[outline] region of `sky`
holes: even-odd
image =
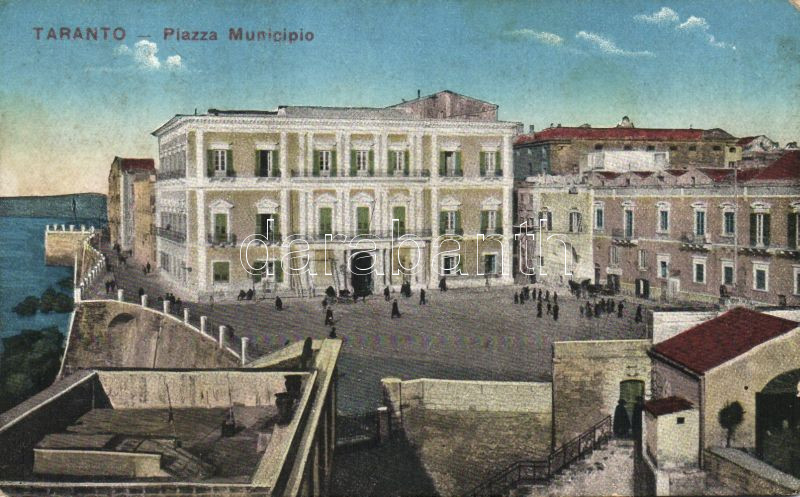
[[[638,127],[720,127],[737,136],[765,134],[782,143],[800,140],[800,9],[786,0],[642,1],[410,1],[169,1],[159,2],[0,0],[0,196],[95,192],[106,193],[108,168],[114,156],[157,158],[157,141],[150,133],[176,114],[204,113],[208,109],[273,109],[278,105],[385,106],[445,89],[497,103],[501,120],[516,121],[540,129],[550,124],[612,126],[627,114]],[[229,29],[302,33],[303,41],[230,41]],[[165,29],[193,32],[216,32],[217,41],[165,39]],[[85,39],[86,27],[98,29],[98,40],[75,39],[77,27]],[[124,39],[114,39],[113,29],[124,29]],[[57,39],[47,39],[51,27]],[[111,28],[103,41],[103,27]]]

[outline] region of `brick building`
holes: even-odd
[[[514,145],[514,163],[515,177],[519,179],[535,174],[575,174],[587,169],[588,154],[603,152],[648,152],[655,155],[654,161],[667,163],[675,169],[701,165],[708,167],[729,167],[741,158],[741,148],[737,143],[737,139],[722,129],[667,129],[635,128],[626,117],[617,127],[594,128],[587,124],[577,127],[567,127],[557,126],[518,136]]]
[[[344,108],[283,106],[274,111],[209,111],[206,115],[174,117],[153,133],[159,139],[159,168],[156,197],[158,267],[162,275],[193,297],[227,296],[252,287],[264,291],[293,291],[304,295],[330,286],[342,290],[370,291],[407,282],[416,287],[436,285],[443,274],[451,286],[484,285],[484,272],[500,281],[511,282],[512,142],[519,124],[496,120],[497,106],[449,92],[442,93],[385,108]],[[241,265],[239,243],[253,233],[264,237],[268,247],[250,253],[260,270],[249,273]],[[289,256],[289,243],[295,240],[303,254]],[[402,247],[392,234],[414,239]],[[488,238],[492,234],[503,235],[503,240]],[[449,239],[438,244],[440,235]]]

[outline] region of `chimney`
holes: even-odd
[[[421,98],[421,91],[419,88],[417,91],[417,99]]]

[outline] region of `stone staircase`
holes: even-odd
[[[634,443],[630,440],[624,440],[612,439],[602,448],[591,453],[584,458],[577,461],[561,472],[557,474],[546,484],[522,485],[510,493],[513,497],[524,496],[530,497],[581,496],[611,495],[633,496],[634,450]]]

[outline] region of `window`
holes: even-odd
[[[449,177],[460,176],[462,175],[461,166],[460,152],[454,151],[442,151],[440,159],[440,175]]]
[[[484,254],[484,274],[497,274],[496,256],[495,254]]]
[[[669,255],[657,255],[658,274],[658,278],[664,279],[668,278],[669,274]]]
[[[272,269],[268,271],[267,268],[268,264],[267,261],[261,260],[257,260],[252,263],[252,279],[253,283],[260,283],[264,277],[269,275],[270,273],[274,274]],[[272,268],[272,262],[268,265]]]
[[[218,261],[212,263],[213,275],[213,283],[225,283],[229,282],[229,262],[225,261]]]
[[[393,168],[394,174],[405,174],[407,163],[407,151],[393,151],[390,156],[390,165]]]
[[[679,424],[684,424],[685,422],[685,417],[677,417],[676,419],[676,423]]]
[[[603,150],[603,145],[601,144],[595,144],[594,146],[594,150],[599,150],[597,151]]]
[[[669,147],[669,150],[672,151],[677,151],[677,146],[673,145]]]
[[[442,273],[446,275],[455,274],[457,266],[456,260],[456,256],[450,255],[444,255],[442,258]]]
[[[800,241],[799,237],[800,235],[800,215],[796,212],[789,212],[787,215],[787,244],[790,249],[797,249]]]
[[[736,152],[736,148],[734,147],[730,147],[729,150],[730,153],[734,153]]]
[[[497,211],[491,210],[487,212],[487,230],[490,232],[495,232],[497,225]]]
[[[688,148],[689,151],[696,151],[696,146],[694,145],[690,145]]]
[[[395,230],[395,236],[401,236],[406,234],[406,206],[394,206],[392,209],[392,229]]]
[[[481,153],[481,157],[480,172],[482,176],[497,176],[502,172],[497,170],[498,162],[499,152],[491,151],[485,151]]]
[[[769,268],[768,264],[762,263],[753,263],[753,289],[759,291],[768,291],[768,282]]]
[[[706,259],[693,259],[693,283],[704,284],[706,283]]]
[[[619,263],[619,252],[618,247],[619,246],[615,245],[610,246],[609,262],[611,266],[617,266]]]
[[[655,151],[655,146],[653,145],[648,145],[646,148],[647,151]]]
[[[257,234],[263,235],[268,241],[275,241],[277,219],[275,218],[274,214],[257,214],[256,221],[258,232]]]
[[[581,213],[573,211],[569,213],[569,233],[577,233],[582,232]]]
[[[734,284],[734,271],[733,262],[728,260],[723,260],[721,263],[721,284],[730,286]]]
[[[228,213],[214,213],[213,218],[214,225],[213,226],[213,234],[214,242],[217,243],[228,242]]]
[[[552,212],[548,211],[540,211],[538,216],[537,223],[537,227],[548,231],[552,231]]]
[[[726,236],[733,236],[735,232],[735,211],[723,211],[723,234]]]
[[[330,207],[320,207],[318,212],[319,216],[319,235],[323,236],[329,234],[333,235],[332,221],[333,213],[333,209]]]
[[[630,145],[626,145],[622,148],[626,151],[628,151],[632,150],[632,146]]]
[[[658,212],[659,218],[657,230],[660,233],[669,233],[669,216],[670,212],[667,206],[660,207]]]
[[[160,264],[162,269],[167,272],[170,272],[170,258],[168,254],[164,252],[160,252],[160,260],[161,264]]]
[[[369,150],[356,150],[356,161],[357,169],[358,173],[367,173],[369,168]]]
[[[370,230],[370,212],[369,207],[356,207],[357,229],[357,235],[365,235],[369,234]]]
[[[626,208],[624,211],[624,238],[633,238],[634,232],[634,213],[632,209]]]
[[[224,173],[227,168],[227,150],[212,150],[213,167],[215,172],[220,172]]]
[[[647,269],[647,254],[645,249],[639,249],[638,254],[638,265],[639,269]]]
[[[325,174],[329,174],[331,169],[331,151],[327,150],[318,151],[319,163],[318,161],[319,169],[320,173]]]
[[[704,237],[706,232],[705,221],[706,221],[705,217],[706,213],[705,210],[695,210],[695,215],[694,232],[695,236]]]
[[[715,145],[714,147],[713,145],[713,150],[716,151],[721,151],[721,146],[717,145]]]
[[[595,214],[594,218],[595,224],[594,228],[597,230],[604,230],[604,206],[597,204],[599,205],[595,205]]]
[[[762,212],[750,213],[750,243],[752,246],[765,247],[769,246],[770,242],[770,214]]]
[[[262,177],[266,177],[273,176],[273,157],[274,151],[270,150],[259,150],[258,153],[257,176]]]
[[[793,269],[793,274],[794,292],[792,292],[796,295],[800,295],[800,266],[795,266]]]
[[[446,216],[446,233],[455,233],[457,225],[457,211],[447,211]]]

